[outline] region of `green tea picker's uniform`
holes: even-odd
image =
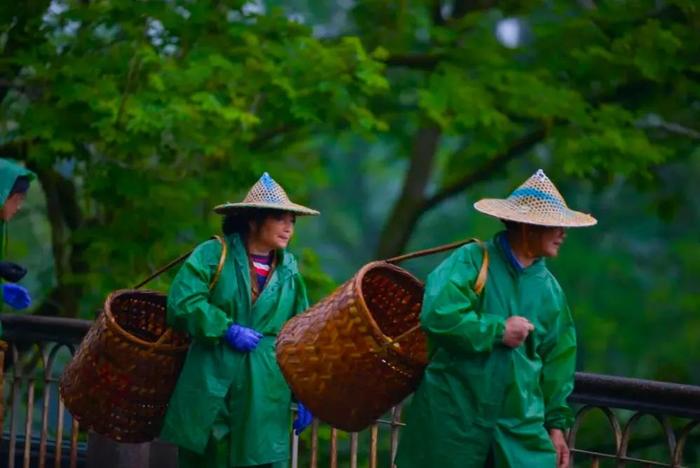
[[[574,325],[562,289],[540,258],[524,269],[518,263],[502,233],[486,244],[490,260],[485,288],[479,297],[473,290],[483,259],[483,249],[477,244],[469,244],[456,251],[428,276],[420,321],[429,339],[431,358],[421,382],[406,413],[407,417],[396,460],[397,468],[483,468],[490,452],[496,467],[552,468],[556,466],[556,454],[547,429],[568,429],[574,420],[566,401],[573,388],[575,365],[576,341]],[[546,175],[540,169],[506,199],[484,199],[474,205],[477,210],[500,219],[524,224],[563,227],[580,227],[594,225],[597,221],[587,214],[571,210]],[[513,316],[525,317],[535,328],[519,346],[511,348],[502,343],[506,320]]]
[[[450,468],[483,467],[489,450],[492,446],[498,467],[554,467],[556,458],[546,428],[568,428],[573,418],[565,401],[573,387],[576,344],[574,327],[563,293],[541,259],[521,272],[515,272],[498,245],[491,241],[487,243],[490,260],[487,283],[480,299],[472,290],[484,255],[476,243],[461,248],[444,261],[428,278],[420,323],[428,334],[433,354],[422,381],[407,411],[407,425],[402,434],[397,460],[398,468],[420,468],[433,467]],[[534,324],[535,329],[521,346],[511,349],[502,344],[505,320],[514,315],[524,316]]]
[[[275,264],[261,291],[251,283],[251,266],[243,240],[238,233],[225,236],[228,254],[215,285],[210,289],[219,267],[222,249],[220,242],[210,240],[197,247],[177,274],[168,296],[168,321],[174,328],[188,332],[193,339],[167,412],[161,437],[179,446],[179,466],[196,468],[271,465],[276,468],[287,465],[290,453],[291,393],[276,362],[275,339],[285,322],[308,307],[306,290],[293,256],[284,250],[275,251]],[[214,208],[215,212],[226,215],[252,209],[269,209],[293,213],[298,216],[319,215],[319,211],[291,202],[284,189],[265,172],[240,203],[227,202]],[[263,335],[252,351],[240,352],[222,338],[233,324]]]
[[[277,251],[278,264],[257,300],[252,304],[249,262],[246,250],[240,237],[235,234],[226,237],[229,253],[217,282],[210,293],[209,286],[218,266],[222,245],[214,239],[199,245],[177,274],[168,296],[168,321],[174,328],[188,332],[192,338],[192,343],[167,412],[161,437],[186,450],[180,450],[181,466],[192,455],[187,451],[207,455],[207,467],[219,467],[257,465],[285,461],[289,458],[291,393],[276,362],[274,343],[276,336],[285,322],[308,306],[305,287],[293,256],[285,251]],[[248,353],[237,352],[221,338],[233,322],[255,329],[264,335],[257,348]]]
[[[28,177],[30,181],[35,179],[35,173],[18,164],[6,159],[0,158],[0,207],[4,205],[10,194],[10,192],[18,177],[24,176]],[[0,260],[4,259],[6,253],[7,235],[7,222],[0,218]],[[3,304],[2,295],[2,288],[0,288],[0,304]],[[2,336],[2,328],[0,323],[0,336]]]

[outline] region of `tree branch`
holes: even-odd
[[[421,208],[421,213],[431,209],[443,201],[455,195],[476,183],[484,180],[490,177],[506,164],[529,150],[544,139],[547,134],[546,128],[542,127],[526,135],[512,143],[510,147],[505,151],[492,157],[484,164],[465,176],[443,188],[425,201]]]
[[[276,127],[264,130],[252,140],[248,144],[249,149],[255,150],[260,148],[273,139],[277,137],[285,134],[293,130],[294,128],[292,125],[284,124]]]
[[[455,2],[453,13],[453,18],[461,18],[467,14],[476,11],[482,10],[486,10],[494,7],[498,3],[494,0],[463,0]]]
[[[114,128],[119,128],[121,121],[122,116],[124,112],[127,99],[131,91],[134,82],[134,78],[141,63],[140,57],[134,56],[130,61],[125,87],[121,97],[120,102],[114,124]]]
[[[445,23],[444,19],[442,15],[442,0],[433,0],[431,4],[431,13],[432,19],[434,24],[438,25],[442,25]]]
[[[431,70],[437,66],[439,62],[445,58],[445,54],[439,53],[410,53],[408,54],[394,54],[385,59],[384,62],[387,66],[403,67],[426,70]]]

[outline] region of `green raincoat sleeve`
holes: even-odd
[[[483,257],[479,244],[470,244],[459,249],[444,261],[429,276],[426,283],[424,301],[420,319],[422,327],[429,335],[432,346],[441,346],[456,354],[488,352],[502,340],[505,322],[503,318],[497,315],[477,312],[479,302],[479,298],[473,289]]]
[[[228,315],[220,308],[210,302],[209,288],[216,271],[221,253],[221,246],[217,240],[211,240],[199,245],[186,261],[177,274],[168,295],[167,320],[174,328],[185,331],[191,336],[199,339],[212,340],[218,340],[226,331],[232,322]]]
[[[567,399],[573,390],[576,358],[576,336],[574,324],[568,307],[564,304],[555,324],[544,339],[542,352],[543,362],[541,385],[543,392],[545,408],[545,425],[547,429],[557,428],[562,429],[568,429],[573,423],[573,414],[567,403]]]

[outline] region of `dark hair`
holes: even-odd
[[[267,218],[272,217],[279,219],[283,215],[288,212],[283,210],[263,208],[247,208],[225,215],[222,222],[222,230],[225,235],[229,235],[237,233],[243,237],[245,237],[249,234],[251,221],[258,226],[262,225]]]
[[[509,220],[501,219],[500,220],[504,225],[507,231],[514,231],[518,230],[518,232],[521,228],[520,227],[523,223],[518,222]]]
[[[24,194],[28,191],[30,184],[30,180],[28,176],[20,176],[16,178],[16,179],[10,191],[8,197],[16,193]]]

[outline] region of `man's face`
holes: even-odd
[[[0,210],[0,216],[3,220],[8,221],[14,217],[16,213],[20,210],[23,203],[25,199],[26,195],[25,193],[14,193],[8,197],[6,201]]]
[[[554,227],[538,226],[536,230],[536,237],[538,240],[535,244],[540,250],[536,256],[549,257],[555,257],[557,256],[566,236],[566,230],[562,227]]]

